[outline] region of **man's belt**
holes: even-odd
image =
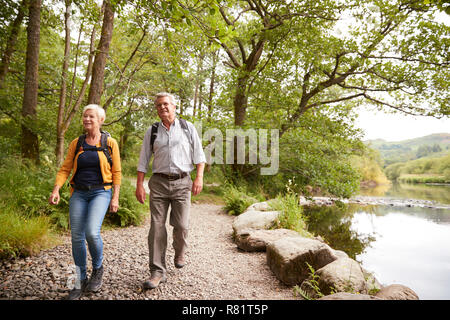
[[[91,185],[79,185],[71,184],[71,185],[75,190],[88,191],[92,190],[97,189],[103,188],[105,186],[109,186],[113,184],[111,183],[103,183],[105,184]]]
[[[154,173],[154,174],[165,178],[169,180],[170,181],[177,180],[186,177],[188,174],[185,172],[183,172],[179,174],[167,174],[161,173],[157,172],[159,173]]]

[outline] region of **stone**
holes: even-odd
[[[235,239],[237,246],[241,249],[245,251],[251,252],[260,251],[266,251],[266,246],[270,243],[280,239],[284,237],[291,237],[300,236],[296,231],[285,229],[262,230],[260,229],[245,229],[236,234]]]
[[[377,292],[383,287],[379,281],[375,278],[374,274],[368,271],[363,268],[361,268],[364,275],[364,277],[366,281],[368,293],[371,294],[371,292]]]
[[[386,300],[419,300],[418,296],[413,290],[406,286],[399,284],[393,284],[382,288],[381,289],[375,296]]]
[[[235,235],[240,233],[243,229],[268,229],[274,225],[280,213],[281,212],[275,211],[258,211],[247,211],[234,218],[232,225]]]
[[[338,259],[337,257],[329,246],[317,240],[299,236],[297,237],[286,237],[270,243],[266,249],[267,262],[270,268],[277,278],[288,285],[295,285],[300,284],[309,277],[310,271],[308,264],[317,270]]]
[[[270,204],[270,201],[271,200],[263,202],[255,203],[249,206],[244,212],[249,211],[272,211]]]
[[[340,292],[333,294],[324,296],[318,299],[319,300],[384,300],[379,298],[378,297],[365,294],[357,294],[345,292]]]
[[[350,258],[340,258],[326,265],[320,269],[316,270],[316,274],[318,277],[319,286],[321,293],[327,295],[333,292],[348,292],[365,294],[368,292],[365,278],[360,265],[354,260]]]

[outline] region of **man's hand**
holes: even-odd
[[[136,198],[140,203],[144,204],[145,203],[146,195],[145,190],[142,184],[138,184],[136,187],[136,191],[135,196],[136,194]]]
[[[192,191],[194,196],[199,194],[202,190],[203,186],[203,177],[201,177],[197,176],[193,183],[192,187]]]

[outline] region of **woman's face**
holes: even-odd
[[[83,125],[85,130],[87,131],[91,131],[100,130],[100,129],[102,122],[99,118],[97,113],[95,110],[89,109],[84,112],[83,117]]]

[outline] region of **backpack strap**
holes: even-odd
[[[154,142],[156,139],[158,130],[159,122],[155,122],[152,126],[151,128],[151,132],[150,149],[153,153],[153,148]]]
[[[101,135],[101,149],[104,153],[110,165],[111,168],[112,166],[112,159],[111,154],[112,150],[107,144],[107,140],[110,135],[109,133],[105,131],[104,133],[102,130]]]
[[[86,137],[86,134],[83,134],[79,136],[75,150],[73,161],[75,161],[75,158],[79,151]]]
[[[184,119],[180,118],[179,120],[182,128],[186,134],[189,140],[191,148],[191,152],[192,151],[193,145],[192,137],[191,132],[190,133],[187,123],[188,122]]]
[[[152,153],[153,151],[153,146],[155,141],[157,137],[158,128],[159,126],[159,122],[155,122],[152,126],[151,129],[151,133],[150,146]],[[180,118],[179,120],[180,122],[181,127],[184,131],[190,142],[192,149],[192,137],[188,127],[187,122],[185,119]]]
[[[107,144],[107,140],[110,135],[109,133],[105,131],[101,131],[101,147],[95,147],[87,149],[87,150],[98,151],[103,151],[111,167],[112,167],[112,158],[111,156],[112,150]],[[84,134],[79,136],[76,147],[74,156],[74,160],[86,138],[86,134]]]

